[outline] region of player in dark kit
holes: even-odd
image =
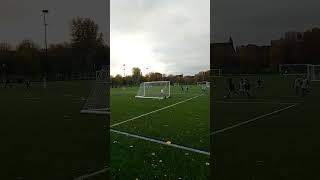
[[[233,82],[232,78],[229,78],[228,81],[228,93],[227,97],[231,97],[231,95],[233,95],[238,94],[236,90],[235,89],[235,84]]]
[[[259,89],[263,88],[262,82],[263,84],[261,77],[259,77],[257,81],[257,88]]]
[[[248,80],[249,79],[245,79],[245,83],[244,86],[245,92],[247,96],[250,96],[250,87],[251,89],[250,84]]]

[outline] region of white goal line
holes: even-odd
[[[214,135],[225,132],[226,131],[236,128],[240,126],[245,125],[258,120],[281,112],[294,107],[300,104],[296,103],[294,104],[293,104],[284,108],[282,108],[278,110],[273,111],[273,112],[262,115],[246,121],[230,126],[229,127],[214,131],[209,135]]]
[[[214,103],[227,104],[272,104],[287,105],[291,105],[296,104],[296,102],[292,103],[294,102],[281,102],[265,101],[214,101]]]
[[[168,106],[166,106],[162,108],[149,112],[135,117],[129,119],[118,123],[116,123],[112,125],[110,125],[111,128],[119,125],[125,123],[129,122],[142,117],[155,113],[162,110],[167,109],[169,108],[177,105],[191,100],[199,97],[204,95],[205,94],[202,94],[198,95],[188,99],[175,103]]]
[[[110,168],[108,167],[105,168],[100,170],[92,173],[83,175],[76,178],[73,179],[75,180],[83,180],[88,179],[103,173],[107,172]]]
[[[205,155],[210,155],[210,152],[208,152],[201,150],[176,144],[172,143],[167,143],[163,141],[155,139],[142,136],[129,133],[117,130],[111,129],[110,130],[110,131],[115,133],[131,137],[144,140],[147,141],[156,143],[169,146],[176,148],[181,149],[192,152]]]

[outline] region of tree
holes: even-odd
[[[75,54],[77,55],[76,57],[77,61],[73,63],[79,67],[80,71],[84,72],[89,71],[94,71],[93,67],[94,61],[93,62],[94,57],[96,57],[98,49],[105,46],[104,43],[102,33],[98,32],[99,28],[97,24],[92,20],[89,18],[83,18],[77,17],[72,20],[71,25],[71,45]]]
[[[141,69],[137,67],[133,67],[132,70],[132,79],[135,84],[139,84],[141,79],[142,75]]]
[[[40,61],[39,48],[33,41],[29,40],[24,40],[17,46],[16,55],[17,59],[15,60],[18,62],[15,62],[16,70],[18,74],[38,75],[41,71],[40,67],[41,67]]]

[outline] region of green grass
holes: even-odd
[[[5,89],[1,87],[0,92],[1,125],[0,130],[2,139],[1,154],[1,179],[70,179],[102,169],[107,163],[109,133],[107,127],[108,121],[107,117],[91,115],[85,115],[78,113],[84,103],[80,96],[85,97],[88,95],[91,87],[91,82],[87,81],[78,81],[74,82],[49,82],[47,89],[40,88],[40,85],[35,83],[31,89],[27,90],[21,85],[14,85],[14,87]]]
[[[227,78],[216,78],[213,90],[213,106],[212,113],[213,117],[212,130],[216,131],[280,109],[286,107],[290,106],[290,104],[280,104],[281,102],[290,103],[299,103],[297,106],[286,110],[257,120],[248,124],[242,125],[221,133],[215,134],[211,136],[212,157],[213,163],[212,170],[213,178],[221,180],[238,179],[253,179],[257,180],[278,179],[284,180],[305,179],[319,179],[320,175],[317,171],[318,163],[320,159],[319,151],[320,145],[318,137],[320,137],[318,111],[318,107],[320,100],[320,83],[316,82],[312,83],[312,94],[303,98],[296,96],[293,87],[294,77],[267,76],[263,76],[264,86],[263,90],[258,90],[253,87],[251,98],[236,96],[226,100],[222,98],[226,94],[227,86],[226,84]],[[257,77],[248,77],[252,84],[255,84]],[[238,78],[236,78],[234,82],[238,82]]]
[[[111,162],[112,172],[114,179],[176,179],[180,178],[185,179],[206,179],[209,175],[209,156],[186,151],[172,147],[112,133],[111,138],[112,145],[111,148]],[[206,151],[209,151],[209,144],[210,140],[209,133],[210,118],[209,93],[165,109],[147,115],[112,127],[114,129],[138,135],[163,141],[170,141],[173,143]],[[124,89],[120,88],[111,89],[111,125],[130,119],[134,117],[160,109],[202,94],[200,87],[193,86],[189,92],[181,92],[181,88],[171,86],[171,98],[162,100],[134,98],[138,91],[138,87],[128,88]],[[156,156],[151,156],[153,152]],[[162,160],[161,164],[158,160]]]

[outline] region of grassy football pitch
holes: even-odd
[[[235,96],[225,99],[228,87],[227,84],[227,78],[216,78],[212,89],[213,95],[213,106],[212,113],[213,119],[211,135],[212,157],[213,162],[212,169],[213,178],[221,180],[237,179],[254,180],[281,179],[281,180],[308,179],[319,179],[320,175],[317,171],[318,164],[320,160],[319,148],[320,124],[318,114],[320,98],[320,82],[311,82],[311,94],[304,97],[298,97],[295,93],[293,87],[295,76],[262,76],[263,84],[263,89],[256,89],[255,85],[258,77],[247,76],[252,85],[251,97],[245,97]],[[238,84],[239,78],[234,78],[234,83]]]
[[[68,180],[106,168],[108,155],[108,143],[109,137],[107,116],[89,115],[80,114],[79,112],[84,102],[82,97],[87,97],[90,91],[92,82],[88,81],[75,81],[73,82],[49,82],[46,89],[41,88],[40,84],[34,83],[30,89],[25,88],[20,84],[14,84],[12,88],[0,88],[0,113],[1,125],[0,130],[2,139],[1,146],[1,170],[0,179],[68,179]],[[94,177],[97,179],[106,179],[106,173]]]
[[[189,92],[182,92],[180,86],[171,86],[171,98],[161,100],[155,99],[147,99],[135,98],[139,88],[138,87],[120,88],[113,88],[111,91],[111,120],[110,124],[111,130],[111,174],[114,179],[203,179],[207,179],[209,175],[209,154],[210,132],[209,128],[210,124],[210,103],[209,92],[202,92],[200,87],[192,86]]]

